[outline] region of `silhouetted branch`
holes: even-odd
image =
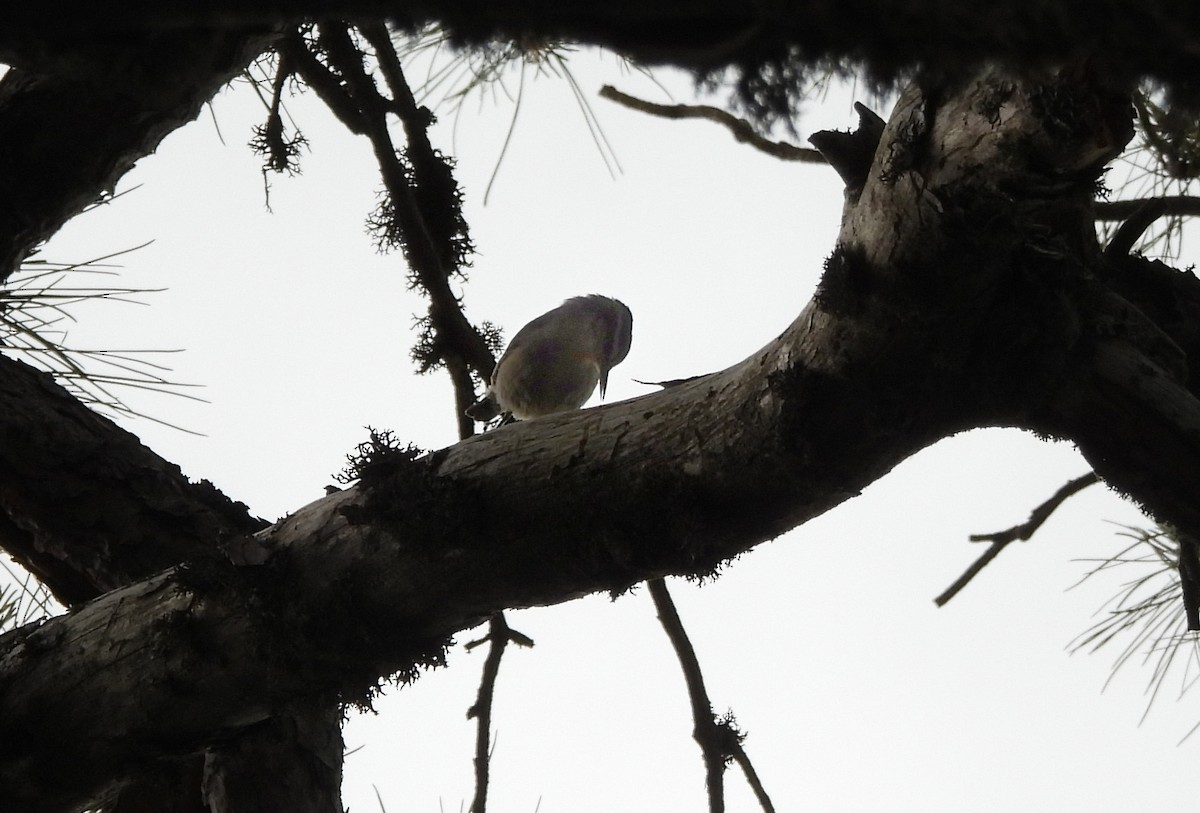
[[[1002,549],[1014,540],[1027,541],[1065,500],[1087,487],[1099,481],[1098,475],[1091,472],[1070,481],[1063,486],[1049,499],[1033,510],[1029,519],[1024,523],[996,533],[971,535],[970,542],[991,542],[990,547],[945,591],[935,599],[935,604],[943,606],[968,584],[979,572],[999,554]]]
[[[738,142],[745,143],[778,159],[822,164],[826,161],[817,150],[800,147],[790,143],[770,140],[757,132],[749,121],[736,117],[724,110],[712,106],[681,104],[666,105],[647,101],[626,94],[609,85],[604,85],[599,92],[600,96],[632,109],[652,115],[670,119],[703,119],[715,122],[727,128]]]
[[[742,770],[762,809],[767,813],[774,813],[775,809],[752,764],[742,745],[740,738],[735,738],[733,745],[733,752],[732,757]]]
[[[1107,256],[1123,256],[1128,255],[1139,238],[1153,222],[1166,214],[1167,204],[1164,198],[1147,198],[1134,211],[1115,231],[1104,251]]]
[[[448,286],[451,274],[462,274],[474,249],[469,239],[467,223],[462,215],[462,194],[452,174],[450,161],[429,142],[427,130],[436,120],[430,109],[418,105],[402,71],[400,60],[387,29],[381,22],[361,23],[359,28],[373,48],[380,69],[392,93],[394,108],[403,125],[408,145],[407,158],[412,163],[416,202],[425,216],[435,218],[431,226],[440,237],[447,266],[434,277],[418,272],[419,282],[430,298],[428,328],[412,355],[424,371],[444,363],[452,380],[456,401],[455,411],[461,438],[474,433],[474,424],[464,413],[475,400],[472,370],[486,382],[496,360],[483,334],[471,324],[463,312],[462,302]]]
[[[491,720],[494,691],[500,665],[505,648],[511,642],[524,647],[531,647],[535,644],[532,639],[510,628],[507,624],[503,613],[497,613],[490,620],[488,634],[483,638],[469,643],[465,646],[468,651],[485,642],[489,642],[489,649],[484,665],[476,701],[468,710],[467,718],[477,720],[477,735],[474,762],[476,782],[475,795],[470,809],[471,813],[483,813],[486,809],[487,792],[489,780]]]
[[[1096,201],[1093,206],[1094,219],[1101,221],[1109,221],[1124,220],[1133,216],[1144,205],[1152,202],[1161,204],[1163,208],[1159,216],[1200,216],[1200,197],[1182,195],[1180,196],[1164,196],[1130,200],[1108,201]]]
[[[250,143],[251,148],[264,157],[263,173],[265,186],[268,172],[296,174],[299,169],[298,158],[300,150],[307,144],[306,138],[298,131],[290,139],[286,135],[283,119],[283,92],[294,72],[289,63],[288,51],[281,50],[277,54],[278,59],[275,76],[272,82],[266,122],[254,128],[254,136]]]
[[[276,47],[281,59],[279,70],[286,68],[294,71],[303,81],[306,86],[314,91],[326,106],[350,132],[359,135],[366,135],[366,125],[363,115],[331,69],[318,59],[310,49],[302,32],[295,31],[280,40]]]
[[[456,420],[460,438],[473,434],[474,424],[462,413],[475,400],[472,373],[486,381],[494,364],[494,356],[483,335],[468,321],[450,285],[451,276],[462,275],[473,249],[462,213],[462,196],[447,158],[430,143],[427,130],[435,120],[430,110],[417,105],[385,25],[377,22],[360,24],[357,29],[367,41],[392,96],[383,95],[363,64],[367,58],[344,24],[325,22],[317,26],[315,43],[298,33],[288,37],[281,49],[292,69],[313,87],[350,131],[370,139],[386,192],[368,224],[381,250],[401,248],[410,270],[409,281],[429,296],[429,313],[419,320],[420,334],[412,354],[422,373],[444,365],[450,374],[456,397]],[[405,149],[396,148],[388,128],[388,115],[396,116],[404,128]]]
[[[482,673],[476,701],[468,710],[467,718],[477,720],[477,734],[474,760],[475,776],[475,793],[470,809],[471,813],[483,813],[486,809],[490,765],[491,721],[495,684],[504,650],[508,643],[507,626],[502,613],[497,613],[489,623],[489,633],[485,639],[490,645]],[[483,641],[468,643],[468,649]]]
[[[719,720],[714,716],[697,657],[663,579],[659,578],[647,582],[659,619],[670,640],[682,667],[688,691],[694,722],[693,737],[700,746],[706,770],[706,785],[708,792],[710,813],[721,813],[724,809],[723,776],[725,768],[731,759],[736,760],[746,775],[765,812],[773,813],[774,809],[742,746],[744,735],[739,732],[731,713]]]
[[[670,640],[682,667],[691,705],[694,725],[693,736],[700,746],[705,766],[710,813],[721,813],[724,809],[723,782],[726,754],[705,686],[700,666],[663,579],[659,578],[646,582],[659,618]]]

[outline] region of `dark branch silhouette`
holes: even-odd
[[[1105,249],[1105,254],[1111,257],[1128,255],[1139,238],[1155,221],[1166,214],[1167,204],[1163,198],[1150,198],[1141,202],[1140,206],[1117,228]]]
[[[1165,196],[1140,199],[1095,202],[1093,209],[1095,219],[1099,221],[1114,221],[1125,220],[1132,217],[1148,203],[1155,203],[1163,206],[1158,216],[1200,216],[1200,197],[1181,195],[1179,196]]]
[[[496,613],[490,621],[488,634],[484,638],[473,641],[465,645],[468,651],[487,641],[489,648],[482,673],[476,701],[468,710],[467,718],[477,720],[477,735],[474,759],[475,777],[475,793],[470,809],[471,813],[485,813],[490,766],[491,724],[494,692],[500,665],[505,649],[510,642],[525,647],[532,647],[534,643],[532,639],[510,628],[507,624],[503,613]]]
[[[474,433],[473,423],[463,412],[475,400],[472,373],[486,381],[494,364],[494,356],[482,334],[468,321],[450,283],[451,277],[463,275],[473,249],[461,208],[462,198],[447,158],[430,143],[427,129],[436,121],[431,111],[416,104],[385,25],[381,23],[362,23],[358,29],[374,51],[374,58],[392,96],[383,95],[363,65],[368,57],[358,48],[347,26],[326,21],[315,28],[315,40],[310,40],[305,29],[286,38],[280,47],[289,68],[312,86],[350,131],[369,138],[386,192],[368,224],[381,250],[401,249],[409,267],[411,284],[425,292],[430,303],[413,356],[422,372],[445,366],[451,376],[456,400],[456,423],[461,439]],[[394,144],[387,125],[389,113],[402,123],[405,140],[403,151]]]
[[[1089,473],[1070,481],[1063,486],[1050,498],[1034,509],[1026,522],[996,533],[971,535],[970,542],[991,542],[989,548],[945,591],[935,599],[935,604],[942,607],[959,592],[989,563],[1010,543],[1016,540],[1027,541],[1065,500],[1087,487],[1100,481],[1096,473]]]
[[[1200,631],[1200,539],[1193,535],[1179,532],[1177,539],[1179,546],[1177,567],[1188,631]]]
[[[647,584],[659,618],[670,640],[682,667],[691,705],[694,726],[693,735],[700,747],[705,766],[710,813],[721,813],[724,809],[723,777],[727,750],[721,741],[721,736],[704,683],[700,666],[669,593],[664,579],[651,579]]]
[[[749,757],[744,750],[741,737],[735,737],[731,745],[733,749],[732,758],[742,770],[757,800],[765,813],[775,813],[775,809]]]
[[[705,766],[710,813],[721,813],[724,809],[724,770],[731,759],[736,761],[743,770],[760,804],[767,813],[773,813],[774,809],[768,796],[742,747],[743,734],[739,732],[731,713],[719,719],[714,716],[698,659],[687,635],[664,579],[658,578],[646,582],[659,618],[680,662],[687,687],[694,722],[693,737],[700,746]]]
[[[650,102],[626,94],[606,84],[599,92],[600,96],[632,109],[659,117],[671,119],[702,119],[712,121],[726,127],[737,141],[748,144],[763,152],[782,160],[825,164],[825,159],[817,150],[800,147],[790,143],[768,139],[757,132],[749,121],[737,117],[719,108],[706,105],[674,104],[668,105]]]

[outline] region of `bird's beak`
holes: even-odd
[[[600,372],[599,391],[602,398],[605,396],[609,371],[608,367],[602,367]]]

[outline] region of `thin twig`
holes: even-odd
[[[489,623],[489,632],[484,638],[469,643],[465,646],[468,651],[485,642],[489,642],[489,650],[485,662],[475,703],[468,709],[467,718],[477,720],[477,735],[474,761],[475,773],[475,795],[470,808],[471,813],[485,813],[489,778],[491,738],[491,725],[494,691],[500,665],[505,649],[510,642],[526,647],[533,647],[533,640],[510,628],[502,612],[494,614]]]
[[[990,546],[954,583],[935,599],[936,606],[943,606],[959,592],[1010,543],[1016,540],[1027,541],[1065,500],[1099,480],[1097,475],[1090,472],[1065,484],[1049,499],[1034,509],[1026,522],[997,533],[972,535],[969,541],[976,542],[991,542]]]
[[[386,191],[386,199],[371,223],[383,248],[401,247],[411,271],[410,281],[429,296],[429,315],[420,321],[424,328],[418,343],[422,371],[443,365],[450,369],[458,403],[464,407],[474,401],[471,373],[484,380],[490,377],[495,358],[484,337],[464,316],[461,301],[451,288],[450,277],[463,272],[472,249],[461,209],[462,197],[447,159],[430,144],[427,131],[433,120],[431,112],[417,105],[385,26],[366,22],[358,29],[374,50],[375,61],[392,95],[384,96],[364,67],[366,57],[345,26],[325,21],[317,27],[317,42],[311,46],[300,34],[287,40],[290,63],[305,80],[316,79],[318,91],[351,131],[366,136],[371,143]],[[393,142],[388,127],[388,114],[401,119],[407,147],[401,152]],[[459,408],[456,417],[460,437],[469,436],[475,427]],[[322,60],[308,48],[319,49]]]
[[[275,45],[280,55],[288,60],[289,66],[303,81],[305,86],[314,90],[320,99],[349,131],[357,135],[365,135],[366,123],[362,112],[336,75],[309,50],[309,45],[303,34],[297,31],[289,33]]]
[[[708,793],[710,813],[721,813],[724,809],[723,781],[726,753],[720,745],[720,735],[704,682],[700,665],[663,578],[657,578],[646,582],[660,621],[674,649],[683,671],[692,710],[694,728],[693,735],[700,747],[706,770],[706,785]]]
[[[417,283],[426,291],[430,301],[429,322],[441,360],[451,369],[458,400],[465,406],[458,410],[460,435],[466,436],[474,433],[473,423],[463,415],[463,409],[475,399],[467,370],[473,370],[484,381],[490,377],[495,360],[485,338],[469,321],[463,312],[462,301],[451,288],[450,277],[463,272],[473,251],[466,222],[462,215],[462,194],[453,176],[451,162],[429,141],[428,130],[435,120],[430,110],[418,104],[402,70],[399,57],[384,25],[364,22],[360,29],[374,49],[378,64],[392,94],[392,107],[403,125],[412,175],[403,205],[411,211],[409,219],[420,223],[422,234],[433,243],[434,257],[423,263],[412,262]],[[469,386],[465,393],[458,390],[464,382]],[[393,200],[398,208],[402,202]]]
[[[474,760],[475,776],[475,793],[470,809],[471,813],[485,813],[489,778],[491,735],[491,722],[495,684],[504,650],[508,644],[507,625],[502,613],[497,613],[490,621],[487,639],[490,643],[481,678],[476,701],[467,712],[468,719],[477,719],[477,734]]]
[[[741,743],[735,737],[733,745],[733,758],[743,772],[760,805],[766,813],[775,813],[775,809],[759,777]]]
[[[774,813],[773,805],[742,746],[743,735],[739,732],[731,713],[719,720],[714,716],[698,659],[687,635],[664,579],[660,578],[646,582],[660,621],[669,638],[682,667],[692,709],[694,726],[693,735],[700,747],[705,765],[710,813],[719,813],[724,810],[723,774],[730,759],[735,760],[745,775],[765,813]]]
[[[637,111],[669,119],[702,119],[712,121],[726,127],[737,141],[747,144],[778,159],[823,164],[827,163],[824,157],[815,149],[800,147],[787,142],[769,140],[755,131],[752,124],[725,111],[712,106],[679,104],[667,105],[650,102],[626,94],[609,85],[604,85],[599,92],[600,96]]]

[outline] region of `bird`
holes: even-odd
[[[502,414],[525,420],[580,408],[599,386],[601,397],[605,394],[610,370],[626,358],[631,346],[633,317],[629,308],[617,299],[594,294],[569,298],[561,305],[532,320],[518,331],[495,366],[490,383],[483,397],[465,412],[476,421],[486,422]]]

